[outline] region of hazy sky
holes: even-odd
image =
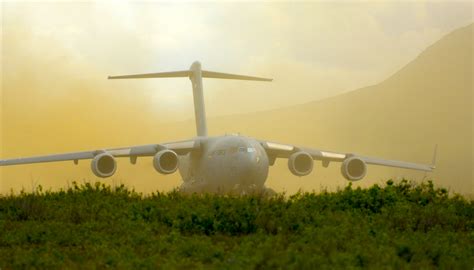
[[[450,31],[473,21],[472,2],[435,1],[411,2],[380,1],[362,2],[349,1],[325,2],[231,2],[221,3],[209,2],[175,3],[161,2],[43,3],[2,3],[2,44],[4,48],[1,67],[13,73],[23,68],[30,57],[42,64],[41,73],[45,81],[53,82],[58,76],[68,76],[96,82],[104,87],[133,91],[136,97],[146,99],[155,112],[166,116],[160,121],[193,118],[193,110],[189,102],[192,98],[189,81],[183,79],[128,81],[105,81],[107,75],[186,69],[195,60],[201,60],[204,69],[270,77],[275,79],[273,83],[240,82],[204,80],[208,115],[217,115],[254,111],[306,102],[376,83],[388,77],[414,58],[424,49]],[[68,89],[58,91],[53,86],[46,96],[63,97]]]

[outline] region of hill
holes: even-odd
[[[0,196],[0,267],[7,269],[25,268],[56,269],[71,268],[92,269],[109,267],[122,269],[267,269],[362,268],[431,269],[444,268],[465,269],[471,267],[474,256],[472,237],[474,208],[473,203],[458,196],[450,196],[445,189],[434,188],[432,182],[414,186],[405,181],[396,184],[390,181],[384,186],[373,186],[367,189],[354,189],[350,185],[336,193],[324,192],[320,194],[301,193],[286,199],[281,195],[275,197],[247,196],[236,197],[203,195],[185,196],[175,192],[154,194],[144,197],[122,186],[114,189],[100,184],[73,185],[70,189],[54,192],[43,192],[40,187],[35,193],[23,193],[17,196]]]

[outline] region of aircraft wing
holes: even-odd
[[[270,159],[270,163],[273,164],[275,158],[289,158],[294,153],[302,151],[308,153],[315,160],[321,160],[326,168],[330,162],[342,162],[348,158],[353,157],[358,157],[368,164],[385,166],[416,170],[431,172],[435,169],[436,147],[433,159],[432,164],[428,165],[401,161],[362,156],[350,153],[345,153],[335,152],[303,147],[266,141],[260,141],[261,144],[266,151]]]
[[[118,148],[106,149],[87,151],[68,153],[22,158],[0,160],[0,166],[4,166],[24,164],[69,161],[74,161],[76,164],[79,160],[92,159],[97,155],[104,153],[108,153],[115,157],[130,157],[132,159],[145,156],[153,156],[158,152],[165,149],[173,150],[179,155],[183,155],[196,150],[200,150],[200,140],[194,139],[190,140],[171,142],[160,144],[155,144],[136,146]]]

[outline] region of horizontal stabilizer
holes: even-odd
[[[137,74],[131,75],[113,76],[109,76],[108,79],[132,79],[153,78],[163,78],[184,77],[189,77],[192,73],[192,72],[188,70],[187,70],[182,71],[166,72],[157,73]]]
[[[139,74],[129,75],[113,76],[109,76],[108,79],[132,79],[155,78],[165,78],[186,77],[190,77],[194,74],[192,70],[185,70],[183,71],[166,72],[156,73]],[[267,81],[272,81],[272,79],[242,75],[232,74],[201,70],[201,76],[204,78],[230,79],[239,80]]]
[[[216,72],[202,70],[202,77],[211,78],[225,79],[244,80],[264,81],[272,81],[272,79],[266,78],[255,77],[251,76],[241,75],[232,74]]]

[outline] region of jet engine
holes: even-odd
[[[299,176],[305,176],[311,173],[313,169],[313,161],[312,156],[305,152],[301,151],[299,152],[294,153],[289,157],[288,162],[288,167],[289,169],[294,175]]]
[[[366,164],[361,158],[352,156],[344,160],[341,166],[341,172],[344,177],[348,180],[350,181],[354,181],[361,180],[366,175],[367,171],[367,166]]]
[[[163,174],[170,174],[175,172],[178,168],[178,156],[174,151],[170,150],[166,149],[168,150],[162,150],[160,151],[154,156],[153,163],[154,168],[160,173]]]
[[[103,153],[96,156],[92,159],[91,166],[92,171],[97,177],[106,178],[111,176],[116,172],[117,168],[116,160],[115,159],[111,154],[107,153]]]

